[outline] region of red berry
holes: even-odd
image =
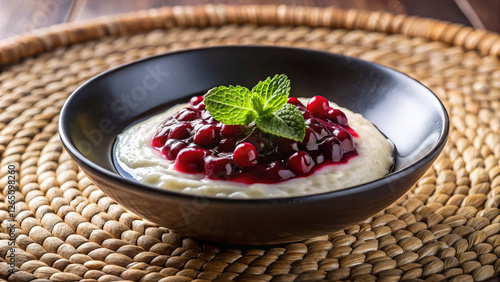
[[[334,124],[325,120],[321,119],[320,122],[329,133],[330,134],[327,134],[331,136],[331,132],[332,133],[337,130],[338,130],[339,126],[336,124]]]
[[[335,123],[339,124],[343,126],[347,126],[348,125],[348,121],[346,116],[341,110],[337,109],[330,109],[325,117],[329,120],[334,123]]]
[[[295,105],[299,110],[304,110],[307,108],[295,97],[289,97],[287,101],[287,103]]]
[[[320,119],[315,118],[311,118],[306,122],[307,126],[313,130],[316,136],[317,140],[321,140],[325,137],[331,134],[326,126],[322,123]]]
[[[164,146],[166,141],[167,141],[170,129],[168,128],[170,127],[160,127],[152,140],[152,146],[156,148],[160,148]]]
[[[194,110],[188,109],[184,109],[180,111],[179,111],[176,117],[178,121],[192,121],[198,118],[198,113]]]
[[[205,111],[206,105],[205,106],[204,102],[202,102],[198,104],[194,106],[193,105],[193,109],[194,109],[200,113],[200,114]]]
[[[298,143],[291,139],[281,138],[277,140],[277,144],[278,154],[279,152],[282,156],[286,156],[291,154],[299,150]]]
[[[315,164],[311,156],[307,153],[303,151],[299,151],[291,155],[288,159],[287,165],[294,173],[298,175],[302,175],[307,173],[311,171]]]
[[[230,180],[230,177],[234,174],[236,170],[236,166],[235,162],[228,157],[220,158],[211,156],[206,158],[204,167],[205,173],[209,178],[219,180]]]
[[[308,111],[304,111],[302,114],[302,115],[305,121],[306,120],[307,120],[311,118],[312,117],[310,112]]]
[[[152,140],[152,146],[156,148],[160,148],[163,147],[167,139],[167,136],[155,136]]]
[[[269,164],[265,169],[266,177],[274,180],[275,181],[279,181],[286,180],[292,178],[296,176],[292,171],[284,166],[284,165],[277,161],[274,161],[270,163]]]
[[[309,101],[307,106],[307,110],[312,114],[319,117],[324,117],[327,113],[330,108],[329,103],[327,99],[321,96],[313,96]]]
[[[233,156],[233,160],[237,163],[239,167],[243,167],[252,166],[256,164],[257,162],[257,156],[258,156],[256,148],[250,143],[245,142],[240,144],[235,148]]]
[[[193,127],[193,131],[191,132],[196,132],[200,130],[204,125],[205,125],[207,124],[200,120],[198,120],[194,123],[192,123]]]
[[[169,134],[169,138],[175,139],[179,139],[177,140],[188,138],[191,134],[191,125],[188,123],[181,123],[172,127]]]
[[[354,143],[352,139],[352,137],[350,133],[344,129],[339,129],[337,132],[336,136],[339,140],[344,151],[345,152],[349,152],[353,150],[354,150]]]
[[[305,135],[305,136],[301,144],[306,150],[316,150],[318,147],[317,141],[318,141],[315,133],[311,128],[307,127],[306,126]]]
[[[163,155],[169,160],[175,160],[179,152],[183,149],[187,147],[187,143],[173,139],[169,139],[166,143],[162,150]]]
[[[208,123],[213,123],[217,122],[210,113],[211,112],[205,111],[203,111],[202,116],[201,114],[202,119],[206,121]]]
[[[338,162],[342,159],[343,153],[340,142],[336,137],[329,137],[319,146],[319,150],[323,152],[325,159],[326,160],[334,162]]]
[[[184,172],[190,173],[194,173],[203,171],[204,165],[204,158],[209,154],[206,150],[199,148],[185,148],[179,152],[175,161],[174,167],[178,170]]]
[[[161,124],[163,125],[157,127],[157,133],[156,131],[155,137],[160,136],[168,136],[168,134],[170,130],[170,128],[164,124]]]
[[[242,126],[240,125],[227,125],[223,124],[221,129],[220,132],[222,136],[227,137],[234,137],[239,135],[242,134]]]
[[[203,96],[195,96],[190,99],[189,103],[194,106],[199,104],[200,103],[204,100]]]
[[[195,132],[194,139],[193,138],[194,143],[206,148],[212,148],[216,145],[217,145],[218,140],[217,139],[218,135],[217,128],[215,125],[207,124],[202,126]]]
[[[318,150],[313,150],[315,151],[310,151],[309,153],[313,160],[316,166],[324,162],[325,160],[325,158],[322,152]]]
[[[217,149],[218,152],[233,152],[236,146],[237,139],[229,138],[227,139],[222,139],[219,143],[216,149]]]

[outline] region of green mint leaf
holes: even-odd
[[[277,110],[283,107],[287,102],[288,98],[288,94],[276,94],[272,96],[271,96],[269,100],[267,100],[263,108],[268,111],[272,112]]]
[[[252,99],[253,94],[248,88],[237,86],[222,86],[211,89],[205,96],[204,101],[207,109],[216,120],[228,125],[246,125],[254,120],[257,114],[254,110]]]
[[[260,95],[254,92],[252,92],[252,98],[251,96],[252,106],[253,110],[258,114],[262,112],[263,112],[264,108],[265,101],[264,100]]]
[[[294,105],[290,104],[285,104],[283,107],[270,114],[263,116],[258,116],[255,122],[258,128],[265,132],[282,137],[295,140],[296,141],[301,142],[305,135],[305,131],[306,125],[303,117],[299,110]]]
[[[265,103],[263,109],[270,111],[274,111],[282,107],[287,101],[288,96],[290,91],[290,82],[285,74],[275,75],[272,79],[269,77],[264,81],[260,81],[252,90],[252,92],[257,93],[264,99]]]
[[[259,82],[251,91],[245,87],[237,86],[222,86],[211,89],[204,97],[206,108],[215,119],[227,125],[247,125],[255,121],[255,126],[268,133],[301,142],[305,135],[305,123],[302,115],[298,109],[293,105],[287,103],[288,96],[290,91],[290,82],[286,75],[281,74]]]

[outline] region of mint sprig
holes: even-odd
[[[252,92],[257,94],[262,97],[265,102],[264,106],[264,110],[273,111],[278,109],[282,107],[287,101],[289,95],[290,89],[290,82],[287,77],[288,76],[281,74],[283,75],[277,75],[273,78],[268,77],[265,81],[260,81],[257,85],[253,87]]]
[[[290,82],[286,75],[280,74],[260,82],[250,90],[241,86],[219,86],[208,91],[204,98],[206,108],[215,119],[227,125],[247,125],[253,122],[261,130],[268,133],[301,142],[305,135],[305,122],[303,117],[299,110],[292,104],[287,104],[287,100],[290,92]]]

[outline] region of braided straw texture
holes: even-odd
[[[0,151],[1,157],[0,232],[0,279],[19,281],[38,279],[58,281],[109,281],[122,280],[145,281],[207,281],[216,280],[289,281],[332,280],[387,281],[412,280],[485,281],[499,274],[500,268],[500,38],[498,34],[433,20],[382,13],[284,6],[210,6],[172,7],[139,12],[119,17],[106,17],[76,25],[60,25],[0,42],[0,62],[5,65],[0,77]],[[123,208],[94,186],[63,149],[57,133],[58,114],[66,98],[79,85],[94,75],[117,65],[150,55],[179,49],[225,44],[264,44],[303,47],[345,54],[380,63],[406,73],[421,81],[440,97],[450,114],[451,126],[449,140],[442,154],[432,167],[406,195],[382,212],[357,225],[336,233],[293,244],[267,247],[239,247],[213,244],[184,237],[143,219]],[[16,167],[19,185],[15,194],[16,274],[8,273],[9,211],[7,184],[8,164]]]

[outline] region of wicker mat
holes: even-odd
[[[234,280],[269,281],[351,280],[368,281],[379,279],[383,281],[414,280],[484,281],[495,277],[500,272],[500,38],[497,34],[433,20],[381,13],[283,6],[202,6],[165,8],[114,17],[106,17],[76,25],[60,25],[0,42],[0,63],[4,64],[0,77],[0,149],[1,157],[0,234],[0,278],[11,281],[26,281],[35,279],[105,281],[125,280],[144,281]],[[297,243],[276,246],[256,247],[232,246],[203,242],[182,236],[141,218],[120,206],[91,183],[63,149],[57,133],[58,114],[66,98],[79,85],[94,75],[117,65],[150,55],[180,49],[223,44],[270,44],[327,50],[381,63],[413,76],[433,90],[442,100],[450,113],[451,129],[448,144],[436,163],[407,194],[387,209],[362,223],[332,234]],[[17,178],[16,190],[9,189],[9,175]],[[15,197],[15,211],[10,213],[9,194]],[[9,264],[13,251],[15,255],[15,270]],[[9,245],[15,237],[15,249]]]

